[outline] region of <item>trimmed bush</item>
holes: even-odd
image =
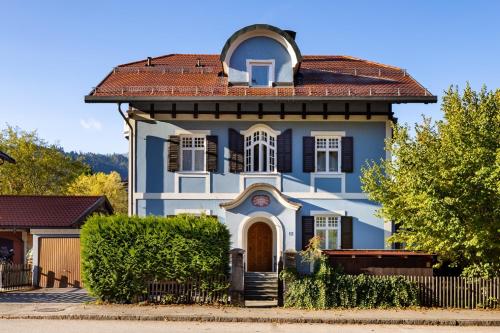
[[[93,216],[84,225],[81,233],[83,280],[92,295],[104,301],[123,303],[135,302],[147,293],[146,282],[154,280],[175,280],[183,282],[195,277],[208,281],[227,275],[228,271],[230,236],[228,229],[215,218],[206,216],[197,217],[189,215],[183,215],[172,217],[130,217],[123,215],[113,216]],[[210,283],[210,288],[220,288]]]
[[[326,257],[319,258],[319,264],[313,274],[301,276],[294,270],[286,270],[281,273],[281,278],[286,281],[285,307],[291,307],[311,309],[325,309],[338,307],[345,308],[376,308],[405,307],[418,305],[418,297],[416,284],[405,279],[401,276],[391,276],[387,277],[362,275],[346,275],[333,269],[327,262]]]

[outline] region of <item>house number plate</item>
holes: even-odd
[[[265,207],[269,206],[270,202],[270,197],[267,195],[256,195],[252,197],[252,204],[257,207]]]

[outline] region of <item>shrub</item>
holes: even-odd
[[[230,236],[228,229],[214,218],[206,216],[197,217],[188,215],[172,217],[130,217],[123,215],[113,216],[93,216],[85,224],[81,232],[83,280],[90,293],[104,301],[123,303],[128,303],[136,301],[147,292],[146,282],[153,280],[175,280],[183,282],[195,277],[208,281],[228,274],[228,256]],[[218,288],[211,283],[211,288]]]
[[[348,308],[374,308],[405,307],[418,305],[417,288],[415,284],[400,276],[392,276],[386,277],[362,275],[346,275],[330,267],[326,260],[322,258],[315,272],[311,275],[300,276],[295,270],[284,270],[280,277],[286,281],[285,307],[292,307],[312,309],[325,309],[337,307]]]
[[[417,285],[401,276],[392,276],[386,277],[362,275],[353,276],[344,274],[340,271],[332,268],[328,263],[327,259],[319,249],[319,238],[315,237],[311,239],[307,250],[301,253],[302,258],[316,264],[313,274],[300,276],[294,268],[282,271],[280,277],[285,281],[286,289],[284,306],[311,309],[325,309],[337,307],[350,308],[356,307],[361,308],[372,308],[405,307],[418,305]]]

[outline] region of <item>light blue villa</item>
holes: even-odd
[[[213,215],[228,226],[232,236],[232,247],[244,249],[247,271],[275,271],[284,250],[301,250],[314,235],[320,235],[323,249],[383,249],[388,246],[385,241],[393,230],[392,223],[376,217],[377,203],[370,201],[362,191],[360,179],[361,168],[367,161],[391,158],[384,149],[384,140],[391,136],[392,103],[434,103],[437,99],[403,69],[346,56],[303,56],[295,39],[295,32],[257,23],[237,31],[226,42],[220,54],[172,54],[118,66],[85,98],[86,102],[115,103],[126,122],[126,135],[129,141],[129,213],[143,216],[151,214],[167,216],[185,213]],[[127,113],[122,113],[122,104],[128,105]]]

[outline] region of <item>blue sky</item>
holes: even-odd
[[[297,42],[303,54],[332,54],[349,55],[406,68],[416,79],[439,97],[451,83],[463,88],[468,80],[476,90],[485,84],[491,89],[500,88],[500,1],[435,1],[331,1],[136,1],[14,1],[0,0],[0,128],[4,128],[6,123],[30,130],[38,129],[40,136],[52,143],[57,142],[67,150],[89,151],[103,153],[124,152],[128,149],[122,135],[123,125],[114,105],[84,104],[83,97],[117,64],[170,53],[219,53],[227,38],[236,30],[249,24],[266,23],[297,31]],[[401,122],[415,123],[421,119],[421,114],[437,119],[441,117],[439,103],[430,105],[406,104],[395,106],[394,111]]]

